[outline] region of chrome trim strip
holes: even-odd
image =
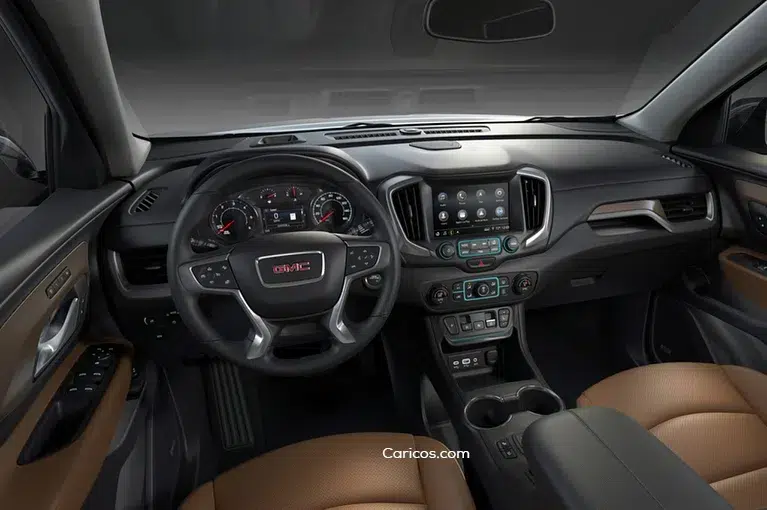
[[[545,185],[546,203],[542,228],[527,238],[524,242],[525,247],[530,248],[542,243],[547,243],[551,229],[553,214],[553,195],[550,181],[544,172],[534,168],[526,167],[517,171],[517,175],[538,179],[543,181]],[[521,199],[524,200],[524,194]]]
[[[256,270],[262,285],[266,288],[282,288],[299,286],[319,282],[324,278],[326,266],[325,261],[325,256],[324,252],[318,250],[308,251],[275,254],[266,256],[262,256],[255,259],[255,264]],[[322,263],[321,273],[318,277],[302,280],[292,282],[271,284],[264,281],[259,265],[259,261],[273,258],[303,255],[307,255],[309,254],[320,254]]]
[[[592,212],[586,221],[593,221],[632,217],[637,217],[644,216],[652,219],[671,234],[679,231],[679,227],[667,219],[661,203],[660,199],[646,199],[644,200],[639,200],[606,204],[600,205]],[[705,218],[697,221],[705,221],[710,222],[714,221],[716,214],[715,202],[713,192],[706,192],[707,213]]]

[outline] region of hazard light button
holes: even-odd
[[[481,269],[490,268],[495,265],[495,257],[486,257],[484,258],[474,258],[467,260],[467,264],[469,268],[474,269]]]

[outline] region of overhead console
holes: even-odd
[[[385,181],[381,187],[381,198],[396,220],[402,239],[402,253],[408,264],[415,266],[456,267],[468,272],[484,272],[496,268],[504,261],[540,251],[546,247],[551,227],[552,195],[550,182],[543,171],[529,166],[502,174],[481,177],[440,179],[411,176],[399,176]]]

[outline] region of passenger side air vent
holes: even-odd
[[[149,211],[155,203],[159,197],[167,188],[152,188],[143,193],[134,203],[130,209],[129,214],[143,213]]]
[[[699,194],[693,194],[668,197],[659,199],[667,220],[673,223],[703,219],[707,216],[708,212],[707,198],[704,192]]]
[[[345,140],[368,139],[398,137],[398,131],[380,131],[374,132],[364,132],[342,133],[328,133],[327,136],[336,140]]]
[[[666,160],[671,162],[679,166],[686,168],[693,168],[693,165],[681,159],[671,155],[667,154],[662,154],[661,157]]]
[[[466,134],[470,134],[481,133],[490,131],[488,127],[480,126],[481,127],[449,128],[440,128],[426,129],[422,132],[425,134],[432,135],[443,135]]]
[[[523,176],[521,179],[522,195],[524,211],[525,227],[527,231],[537,231],[543,227],[545,214],[546,202],[546,185],[545,181],[539,178],[527,176]]]
[[[122,269],[126,281],[133,285],[156,285],[168,283],[167,278],[167,250],[163,249],[151,249],[147,250],[138,250],[121,253],[120,257]]]
[[[425,231],[422,218],[422,208],[419,188],[417,182],[398,189],[392,192],[391,197],[394,211],[405,235],[411,241],[420,241],[425,239]]]

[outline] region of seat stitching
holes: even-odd
[[[735,478],[750,474],[759,471],[767,469],[767,466],[763,466],[765,467],[762,467],[751,470],[745,472],[730,476],[728,476],[722,479],[712,482],[710,482],[711,485]]]
[[[653,495],[642,481],[616,454],[604,441],[580,416],[575,413],[567,411],[572,415],[583,424],[583,425],[594,437],[598,442],[602,444],[617,461],[633,476],[636,481],[658,505],[658,508],[665,508],[663,504]]]
[[[745,415],[750,415],[757,416],[761,422],[762,420],[756,414],[752,412],[734,411],[726,411],[709,410],[697,412],[684,414],[671,417],[662,421],[657,424],[646,428],[651,432],[659,426],[676,419],[685,417],[690,416],[710,414],[722,414]]]
[[[729,375],[726,370],[725,370],[720,366],[721,371],[730,384],[744,401],[746,402],[748,406],[752,408],[752,410],[756,411],[756,409],[746,397],[740,389],[734,382]],[[767,424],[764,420],[759,414],[755,412],[755,414],[763,424],[767,425]]]
[[[418,472],[419,481],[419,485],[421,488],[421,494],[424,506],[428,509],[429,505],[427,500],[425,488],[423,482],[423,476],[421,466],[421,458],[416,459],[416,464]],[[411,435],[410,437],[411,439],[413,451],[415,451],[416,446],[415,437]]]

